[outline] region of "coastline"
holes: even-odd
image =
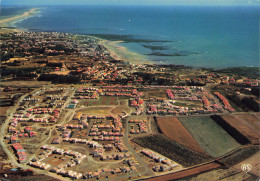
[[[145,56],[132,51],[131,51],[125,47],[120,45],[120,43],[122,43],[125,41],[115,41],[103,39],[97,37],[91,36],[100,40],[99,44],[100,44],[106,48],[107,48],[110,53],[111,57],[118,60],[123,60],[123,61],[135,64],[154,64],[154,63],[148,60]]]
[[[24,31],[23,29],[14,27],[13,28],[13,24],[17,22],[33,16],[37,13],[38,13],[39,8],[33,8],[28,11],[23,13],[23,14],[16,15],[12,17],[3,19],[0,20],[0,33],[6,33],[15,32],[19,32]]]

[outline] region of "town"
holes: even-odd
[[[43,174],[58,180],[85,179],[92,180],[117,180],[163,179],[164,175],[174,179],[190,176],[194,173],[199,173],[227,167],[229,175],[243,161],[252,156],[257,157],[259,143],[259,81],[253,72],[248,76],[229,71],[187,67],[180,65],[169,65],[139,64],[115,59],[110,53],[109,49],[102,45],[102,39],[86,35],[51,32],[15,32],[7,34],[3,34],[1,38],[1,107],[4,118],[2,122],[0,143],[2,148],[7,155],[13,167],[18,167],[25,170],[29,169],[38,174]],[[235,175],[247,178],[255,178],[256,170],[249,174],[236,171]]]

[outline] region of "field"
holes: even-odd
[[[241,165],[246,164],[251,164],[252,166],[252,168],[251,173],[252,173],[258,176],[259,178],[260,176],[260,161],[259,163],[260,156],[260,152],[259,150],[256,154],[250,157],[242,162],[237,164],[237,165],[234,166],[234,168],[239,169],[241,168]]]
[[[258,144],[260,143],[260,139],[259,135],[260,125],[256,123],[260,121],[253,115],[245,114],[241,114],[239,115],[226,115],[221,117],[229,124],[229,125],[237,130],[243,135],[253,144]]]
[[[188,177],[188,176],[201,173],[206,171],[215,169],[220,167],[220,165],[216,163],[212,162],[214,163],[211,163],[197,167],[190,169],[177,172],[170,174],[164,175],[162,176],[149,179],[147,179],[147,181],[151,181],[164,180],[174,180],[179,179],[184,180],[180,178],[183,178]]]
[[[257,153],[259,150],[260,149],[256,146],[252,147],[250,147],[244,148],[235,152],[227,157],[220,159],[221,162],[226,164],[230,166],[232,166],[241,162]],[[256,160],[259,162],[259,159]]]
[[[121,106],[117,107],[110,112],[113,113],[115,115],[117,115],[123,112],[123,111],[127,113],[130,113],[131,110],[127,107],[129,106]]]
[[[60,181],[60,180],[53,177],[51,177],[46,175],[40,174],[33,174],[35,175],[27,176],[20,176],[8,177],[8,180],[9,181]],[[7,180],[7,179],[3,179],[3,180]]]
[[[194,107],[198,108],[202,108],[203,106],[204,105],[200,102],[196,101],[188,101],[176,100],[174,103],[175,106],[181,106],[190,108],[194,108]]]
[[[206,152],[210,155],[214,157],[217,157],[222,155],[240,146],[240,144],[236,142],[236,140],[232,137],[225,131],[216,123],[211,119],[208,117],[187,117],[183,118],[179,118],[179,119],[184,126],[190,133],[192,136]]]
[[[164,134],[171,139],[189,148],[200,152],[205,153],[203,149],[201,148],[197,142],[184,127],[177,118],[171,117],[157,117],[156,119],[159,127],[160,129],[163,133]]]
[[[93,115],[106,115],[110,114],[110,113],[113,109],[113,107],[91,107],[87,108],[79,109],[79,110],[75,112],[80,112],[84,114]]]
[[[90,99],[86,100],[82,100],[80,103],[83,105],[88,106],[106,105],[117,105],[117,102],[118,98],[114,96],[100,96],[100,98],[99,99],[95,99],[91,100]]]
[[[253,175],[240,171],[240,169],[224,168],[218,168],[213,170],[191,176],[182,179],[178,179],[175,181],[184,181],[182,180],[189,181],[201,181],[199,180],[206,181],[210,180],[215,181],[220,181],[218,180],[225,181],[256,181],[257,179],[257,177]]]
[[[55,165],[56,166],[62,163],[64,161],[62,159],[51,157],[53,158],[48,158],[48,161],[45,162],[48,164]]]
[[[170,139],[164,135],[162,134],[157,134],[153,135],[135,138],[132,141],[142,146],[142,147],[150,149],[163,155],[184,166],[185,167],[187,167],[202,163],[210,160],[210,157],[209,157],[205,155],[194,151],[183,146],[175,141]]]
[[[156,90],[146,91],[144,92],[147,97],[156,98],[165,98],[166,100],[167,96],[164,89],[161,90]]]
[[[7,110],[11,107],[8,106],[6,107],[0,107],[0,116],[2,117],[6,116]]]

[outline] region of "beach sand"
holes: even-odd
[[[125,47],[119,44],[124,42],[122,41],[112,41],[95,37],[92,36],[92,37],[100,40],[99,43],[108,49],[108,50],[113,58],[117,60],[123,60],[123,61],[135,64],[154,64],[149,61],[145,55],[139,54],[130,50]],[[34,8],[22,14],[11,17],[10,18],[0,19],[0,33],[4,33],[19,32],[24,31],[24,30],[13,27],[12,28],[12,24],[16,22],[24,19],[34,15],[37,13],[39,8]]]
[[[22,14],[11,17],[10,18],[0,19],[0,33],[6,33],[15,32],[13,31],[18,32],[22,31],[22,29],[14,28],[12,27],[12,23],[16,23],[15,22],[29,17],[34,15],[39,11],[36,11],[40,8],[34,8],[30,10],[26,12],[25,12]]]
[[[125,47],[121,46],[120,43],[124,42],[122,41],[113,41],[97,38],[101,41],[99,43],[105,47],[107,48],[110,53],[110,54],[114,59],[121,60],[131,63],[138,64],[152,64],[145,56],[132,51],[131,51]]]

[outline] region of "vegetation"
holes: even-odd
[[[13,68],[3,67],[0,69],[0,73],[2,77],[7,77],[11,76],[20,77],[28,77],[33,78],[37,77],[37,74],[46,73],[50,71],[48,68],[42,67],[26,68]]]
[[[237,74],[235,75],[245,76],[249,78],[258,78],[259,76],[259,68],[257,67],[229,67],[231,68],[227,68],[216,70],[215,71],[215,72],[220,73],[226,73],[232,75]]]
[[[52,81],[54,83],[79,83],[80,81],[80,76],[65,75],[49,74],[41,74],[39,78],[38,77],[38,81]]]
[[[183,178],[179,179],[174,179],[174,181],[189,181],[208,180],[215,180],[213,181],[220,180],[242,180],[253,181],[257,180],[257,176],[254,175],[249,173],[241,172],[240,169],[236,170],[233,168],[219,168],[213,170],[198,174]]]
[[[258,87],[254,88],[252,88],[251,91],[252,94],[258,97],[260,96],[260,88]]]
[[[162,131],[164,135],[173,140],[189,148],[202,153],[206,153],[204,151],[199,145],[196,141],[184,127],[177,118],[173,117],[156,117],[156,121],[158,125],[158,126]]]
[[[7,154],[5,152],[1,146],[0,144],[0,160],[7,160],[8,158]]]
[[[28,77],[32,78],[37,77],[37,74],[35,74],[41,70],[40,68],[10,68],[2,67],[1,70],[1,76],[6,77],[4,76],[9,76],[13,75],[17,77]]]
[[[252,156],[259,151],[259,147],[257,146],[253,146],[255,147],[248,147],[238,151],[229,156],[219,160],[224,163],[232,166],[243,161],[244,160]]]
[[[249,140],[238,131],[227,123],[221,116],[217,115],[212,115],[211,118],[217,123],[226,131],[241,144],[246,144],[250,143]]]
[[[173,140],[172,140],[161,134],[156,134],[154,135],[134,138],[132,141],[142,146],[143,147],[153,150],[169,158],[186,167],[187,167],[202,163],[210,160],[210,157],[207,156],[194,151],[189,149],[185,147]]]
[[[223,155],[228,152],[240,146],[240,144],[236,142],[236,140],[232,137],[225,131],[216,123],[211,119],[208,117],[186,117],[184,118],[178,118],[187,130],[189,131],[192,136],[207,153],[214,157],[217,157]]]
[[[256,101],[253,97],[246,97],[248,96],[241,98],[239,96],[235,95],[227,95],[228,98],[238,106],[244,110],[245,111],[250,111],[259,112],[260,110],[259,104]]]

